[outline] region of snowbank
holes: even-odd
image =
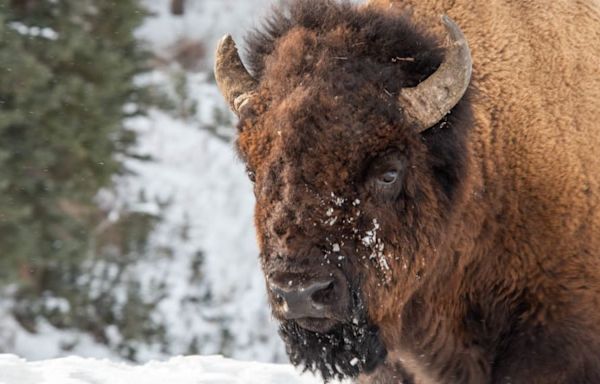
[[[258,384],[314,384],[323,382],[309,374],[301,374],[289,365],[241,362],[224,358],[220,356],[192,357],[177,357],[165,362],[150,362],[144,365],[136,366],[102,360],[88,359],[73,357],[37,362],[28,362],[13,355],[0,355],[0,384],[132,384],[136,383],[153,384]]]

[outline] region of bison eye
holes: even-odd
[[[399,173],[397,170],[393,169],[386,172],[382,175],[379,177],[378,182],[383,185],[393,184],[398,178]]]
[[[255,172],[248,168],[246,168],[246,172],[248,177],[252,183],[255,183],[255,179],[256,177]]]
[[[369,177],[370,181],[368,184],[373,193],[382,197],[382,198],[394,200],[401,192],[406,165],[406,158],[400,151],[393,151],[385,154],[374,161],[370,166]]]

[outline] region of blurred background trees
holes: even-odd
[[[0,353],[15,353],[29,359],[47,358],[70,354],[142,361],[178,354],[219,354],[245,359],[282,362],[285,353],[269,315],[252,227],[253,198],[243,165],[236,159],[232,146],[234,119],[219,94],[211,71],[213,46],[224,32],[240,34],[252,25],[255,9],[270,0],[0,0],[0,250]]]
[[[118,270],[133,257],[143,252],[144,240],[151,228],[154,217],[137,214],[120,216],[103,210],[95,199],[102,188],[110,188],[115,176],[124,172],[123,162],[136,138],[135,133],[125,127],[125,120],[141,113],[152,104],[149,88],[138,84],[136,78],[148,70],[149,53],[133,33],[148,15],[138,0],[99,1],[87,0],[0,0],[0,250],[0,284],[12,287],[16,299],[13,310],[21,325],[34,332],[38,319],[43,318],[58,327],[69,327],[85,330],[101,341],[106,339],[106,323],[118,323],[124,329],[131,328],[128,323],[135,322],[139,332],[152,333],[161,331],[144,326],[152,303],[138,303],[137,307],[115,306],[110,284],[105,284],[103,293],[92,290],[94,268],[109,262]],[[132,284],[125,301],[140,301]],[[128,330],[131,339],[140,336]]]
[[[285,357],[266,303],[263,278],[259,270],[251,218],[253,201],[250,183],[231,146],[234,120],[216,87],[211,69],[215,42],[224,32],[238,34],[250,27],[257,7],[266,5],[267,0],[0,0],[0,251],[0,353],[16,353],[28,359],[47,358],[70,354],[142,361],[178,354],[221,354],[246,359],[280,361]]]
[[[185,0],[171,0],[171,13],[174,15],[180,16],[184,14],[185,10]]]

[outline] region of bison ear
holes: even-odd
[[[441,17],[448,34],[450,44],[446,51],[444,59],[436,72],[415,87],[402,89],[399,96],[399,102],[402,107],[407,120],[416,125],[420,133],[427,130],[442,120],[444,116],[452,110],[465,94],[471,79],[472,69],[472,60],[470,50],[466,38],[455,22],[446,15]]]
[[[246,103],[254,96],[257,86],[257,82],[246,69],[243,64],[238,53],[235,43],[230,35],[227,35],[222,38],[217,47],[214,71],[216,82],[222,94],[232,110],[239,116],[241,110]]]

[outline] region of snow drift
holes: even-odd
[[[131,384],[135,383],[154,384],[174,383],[179,384],[303,384],[315,384],[323,381],[308,374],[301,374],[289,365],[241,362],[217,356],[176,357],[164,362],[152,362],[139,366],[111,362],[106,360],[86,359],[78,357],[72,357],[36,362],[28,362],[13,355],[0,355],[0,384]]]

